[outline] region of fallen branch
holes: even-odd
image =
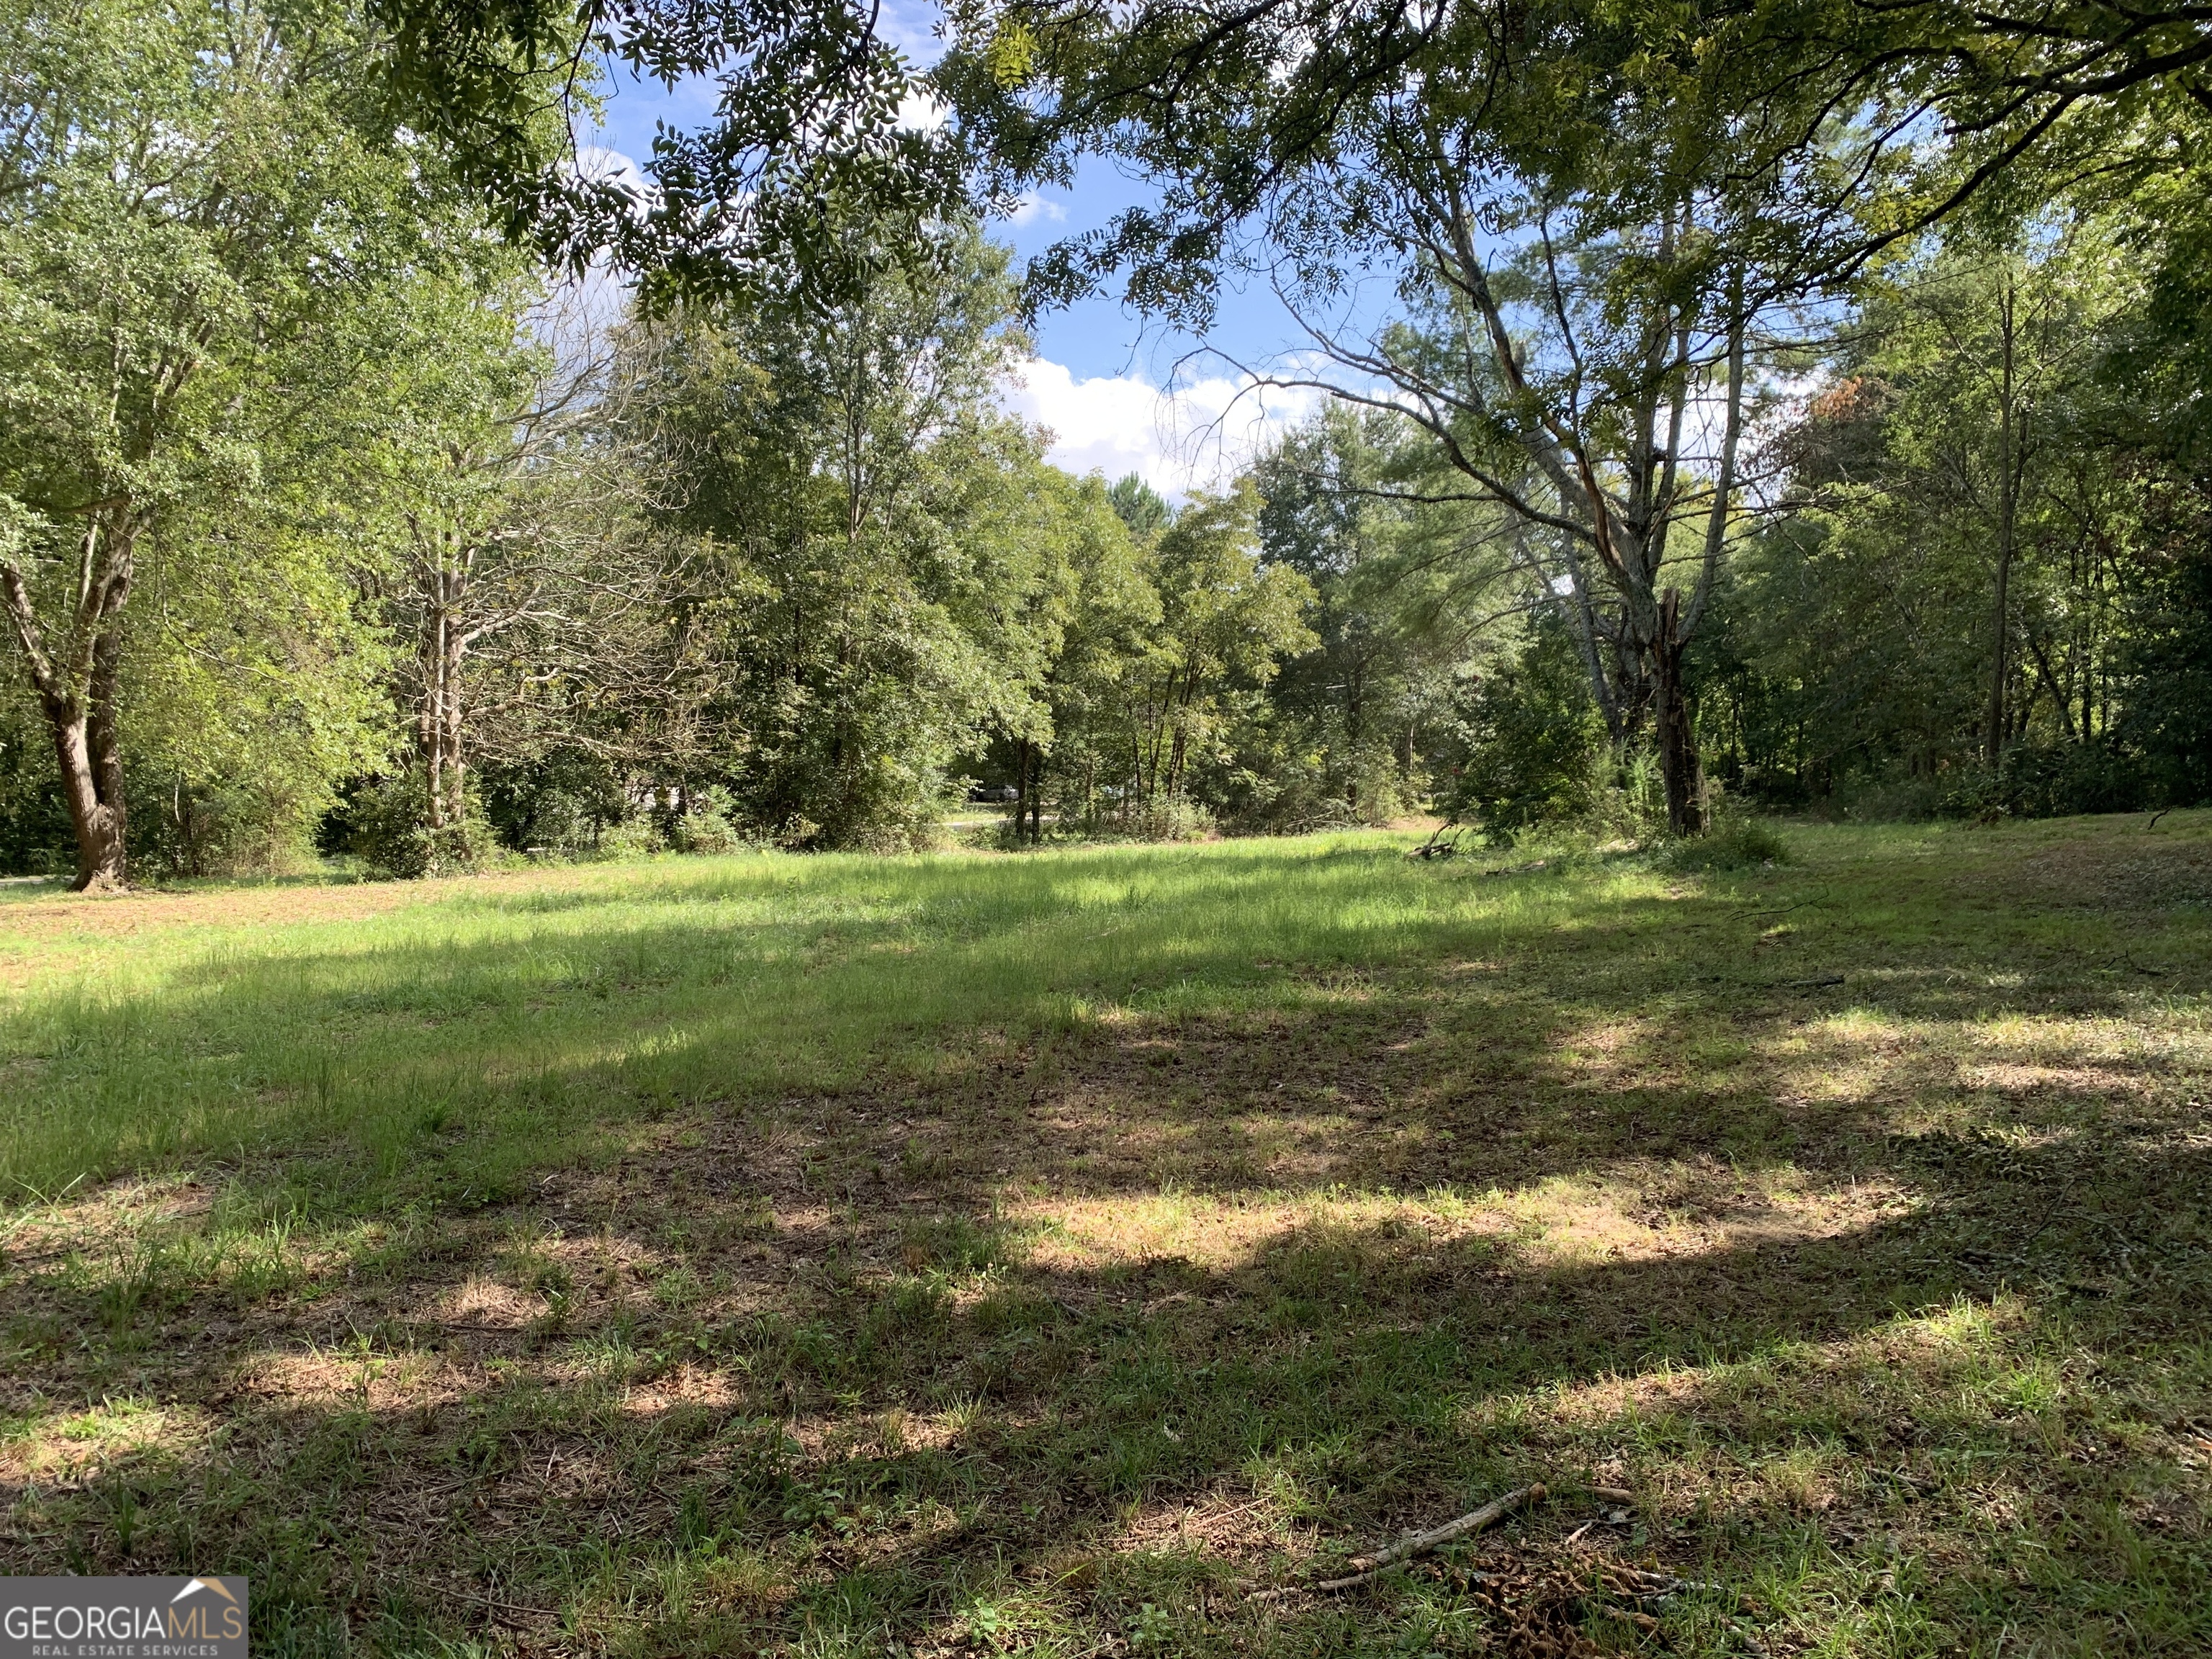
[[[1442,860],[1455,856],[1461,849],[1459,844],[1464,829],[1455,821],[1449,819],[1437,826],[1426,842],[1409,852],[1408,858],[1420,860]]]
[[[1815,988],[1845,984],[1845,976],[1839,974],[1794,981],[1786,982],[1790,988]]]
[[[1510,1492],[1477,1510],[1428,1531],[1411,1536],[1370,1557],[1354,1557],[1349,1564],[1356,1569],[1371,1571],[1423,1554],[1468,1534],[1486,1528],[1525,1503],[1540,1502],[1547,1496],[1547,1488],[1540,1483]]]
[[[1425,1532],[1412,1535],[1370,1556],[1353,1557],[1349,1565],[1357,1570],[1348,1576],[1319,1582],[1305,1587],[1317,1592],[1334,1592],[1370,1582],[1391,1568],[1461,1538],[1486,1528],[1525,1503],[1540,1502],[1548,1493],[1540,1482],[1510,1492],[1477,1510]],[[1250,1601],[1273,1600],[1293,1593],[1291,1588],[1255,1593]],[[1468,1577],[1477,1582],[1489,1582],[1492,1575],[1471,1572]]]

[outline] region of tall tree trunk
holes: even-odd
[[[1364,682],[1360,665],[1356,663],[1349,670],[1346,678],[1346,718],[1347,744],[1350,758],[1350,770],[1346,781],[1346,798],[1348,809],[1356,815],[1360,806],[1359,774],[1358,769],[1362,738],[1364,735]]]
[[[85,733],[93,782],[104,817],[93,857],[88,861],[81,837],[79,888],[123,885],[126,878],[127,809],[119,730],[120,638],[112,623],[94,641]],[[113,605],[119,609],[123,597],[118,593]]]
[[[1028,763],[1024,785],[1026,806],[1030,823],[1029,838],[1033,845],[1041,844],[1041,787],[1045,756],[1040,745],[1026,745]],[[1018,805],[1017,828],[1019,828],[1021,807]]]
[[[104,799],[99,786],[99,773],[88,734],[89,719],[87,710],[58,709],[50,705],[46,709],[52,731],[64,793],[77,847],[77,873],[72,887],[77,891],[112,890],[124,885],[127,876],[124,816],[119,799]]]
[[[1986,762],[1994,769],[2001,764],[2008,728],[2006,690],[2008,663],[2008,580],[2014,556],[2016,510],[2014,346],[2014,296],[2008,285],[2000,301],[2001,356],[1998,521],[1994,601],[1992,659],[1984,737]]]
[[[424,672],[423,702],[420,722],[420,747],[424,767],[424,808],[427,828],[434,833],[445,828],[445,786],[443,772],[446,750],[443,730],[445,696],[443,677],[447,659],[445,638],[450,626],[445,606],[445,581],[441,572],[430,585],[434,609],[424,643]]]
[[[81,539],[77,596],[65,633],[52,650],[19,566],[0,558],[0,589],[52,738],[77,852],[76,890],[111,890],[127,882],[126,825],[118,726],[119,614],[130,592],[137,525],[125,512],[97,514]]]
[[[464,728],[463,674],[466,642],[459,629],[450,627],[446,630],[446,664],[441,676],[445,696],[441,721],[445,758],[446,823],[458,830],[465,825],[465,766],[463,741]]]
[[[1669,587],[1662,599],[1658,634],[1653,647],[1656,713],[1662,775],[1666,793],[1670,833],[1687,836],[1703,835],[1706,827],[1701,769],[1680,672],[1685,647],[1679,632],[1680,591]]]

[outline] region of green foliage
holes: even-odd
[[[1000,401],[1027,343],[1011,262],[970,214],[944,210],[939,141],[876,118],[908,86],[895,57],[866,45],[801,136],[787,88],[765,93],[732,149],[658,157],[663,194],[637,212],[599,184],[555,182],[560,58],[586,26],[556,6],[476,22],[413,5],[323,18],[22,0],[0,10],[0,69],[22,118],[0,204],[0,534],[15,678],[0,707],[0,860],[81,877],[283,872],[343,848],[386,873],[651,851],[928,847],[969,780],[1013,787],[1006,839],[1294,830],[1442,809],[1503,841],[1553,822],[1642,838],[1656,797],[1688,829],[1708,763],[1735,796],[1769,805],[1993,817],[2192,800],[2212,791],[2201,432],[2208,220],[2198,163],[2094,179],[1999,167],[1936,234],[1904,231],[1981,139],[1900,152],[1875,130],[1904,83],[1869,81],[1850,125],[1823,118],[1837,64],[1774,81],[1760,125],[1740,122],[1741,73],[1795,50],[1745,17],[1549,19],[1502,80],[1478,15],[1413,37],[1334,10],[1219,20],[1253,57],[1211,53],[1167,106],[1135,95],[1177,51],[1155,15],[961,6],[938,79],[995,185],[1103,149],[1165,181],[1158,209],[1033,266],[1031,295],[1119,266],[1153,309],[1205,313],[1212,276],[1251,233],[1309,315],[1376,260],[1402,278],[1369,338],[1317,337],[1360,380],[1224,490],[1173,507],[1139,477],[1071,479]],[[522,251],[487,234],[481,187],[546,245],[657,262],[630,316],[585,319]],[[2158,69],[2133,114],[2094,104],[2038,153],[2144,156],[2190,121]],[[653,6],[611,50],[692,52],[763,24],[713,11],[680,43]],[[686,216],[742,174],[747,206],[710,255]],[[1972,99],[1978,47],[1944,34],[1944,96]],[[1425,92],[1418,128],[1385,89],[1417,62]],[[783,267],[722,264],[738,247],[792,255]],[[1240,145],[1265,137],[1274,160],[1246,179]],[[789,50],[823,44],[802,7]],[[1034,99],[1079,91],[1063,121]]]
[[[749,849],[749,842],[737,823],[737,806],[729,791],[719,786],[708,786],[684,801],[682,811],[675,816],[666,839],[675,850],[690,854],[725,855]]]
[[[506,848],[535,856],[582,857],[599,852],[604,834],[632,815],[622,774],[604,757],[572,747],[553,748],[519,763],[495,763],[478,769],[476,776],[486,817]]]
[[[1791,862],[1788,846],[1772,826],[1751,817],[1729,813],[1704,836],[1668,841],[1660,850],[1660,862],[1667,868],[1685,872],[1715,872],[1771,867]]]
[[[1942,780],[1943,788],[1934,803],[1933,815],[1986,820],[2001,816],[2046,817],[2131,811],[2149,799],[2148,781],[2140,757],[2109,738],[2097,737],[2085,742],[2045,746],[2022,744],[2008,750],[1999,769],[1966,768]]]
[[[1524,638],[1491,663],[1475,665],[1458,697],[1458,763],[1439,802],[1450,815],[1472,823],[1504,845],[1532,826],[1580,817],[1595,804],[1601,764],[1607,757],[1606,734],[1565,629],[1546,618],[1528,629]]]
[[[1975,815],[2111,811],[2203,794],[2191,659],[2208,598],[2188,576],[2202,520],[2201,486],[2150,447],[2128,404],[2155,394],[2161,381],[2133,357],[2153,296],[2150,270],[2112,215],[2063,204],[2002,235],[1961,239],[1896,262],[1867,293],[1862,339],[1782,445],[1798,511],[1761,536],[1721,597],[1714,629],[1696,660],[1708,741],[1731,788],[1775,805],[1833,803],[1864,812]],[[2009,535],[2001,623],[1997,613],[1999,548]]]
[[[2163,803],[2212,800],[2212,549],[2204,539],[2204,525],[2212,519],[2212,492],[2199,488],[2185,499],[2189,515],[2184,524],[2157,526],[2172,538],[2147,554],[2128,614],[2130,628],[2118,653],[2130,695],[2117,734],[2126,752],[2135,757],[2153,798]]]
[[[1132,473],[1115,482],[1108,490],[1108,501],[1134,540],[1141,545],[1155,539],[1172,521],[1175,514],[1170,505],[1138,475]]]
[[[1315,637],[1304,621],[1313,588],[1298,571],[1261,559],[1257,534],[1258,493],[1245,483],[1225,495],[1194,496],[1122,577],[1107,653],[1088,660],[1089,684],[1070,683],[1077,696],[1060,724],[1065,750],[1056,750],[1053,774],[1062,820],[1099,831],[1157,839],[1185,839],[1211,826],[1210,803],[1234,797],[1238,738],[1266,714],[1267,690],[1283,659],[1310,648]]]
[[[703,711],[719,732],[708,760],[748,825],[783,842],[826,847],[927,845],[961,757],[994,728],[1024,729],[1038,718],[1035,695],[1066,623],[1064,540],[1087,533],[1068,519],[1102,510],[1048,479],[1031,439],[991,408],[991,393],[1016,348],[1004,256],[969,228],[947,231],[938,266],[924,275],[887,270],[849,302],[819,316],[688,314],[641,343],[635,370],[672,387],[665,404],[671,441],[697,458],[678,522],[708,547],[710,599],[695,613]]]
[[[406,879],[465,872],[496,862],[501,845],[492,824],[472,793],[459,819],[434,827],[428,820],[421,781],[402,773],[359,782],[331,815],[320,832],[325,843],[359,859],[373,875]]]
[[[375,380],[377,301],[433,264],[471,258],[466,219],[434,159],[389,141],[359,100],[359,20],[336,16],[312,48],[264,12],[158,8],[106,0],[92,6],[14,5],[0,14],[0,63],[21,112],[0,196],[0,488],[11,665],[70,759],[58,774],[78,823],[80,879],[120,879],[130,803],[170,805],[136,837],[159,868],[278,867],[294,856],[342,778],[381,757],[381,643],[351,577],[360,548],[340,503],[356,483],[362,380]]]
[[[0,875],[61,874],[70,867],[71,829],[56,779],[50,736],[36,707],[21,696],[0,694]]]
[[[1267,560],[1298,571],[1313,584],[1317,599],[1310,617],[1318,647],[1287,662],[1270,693],[1272,719],[1239,744],[1244,788],[1231,811],[1235,823],[1283,830],[1331,822],[1378,822],[1419,807],[1430,782],[1426,759],[1450,738],[1452,673],[1467,648],[1463,611],[1488,584],[1484,555],[1463,550],[1473,514],[1459,503],[1439,506],[1412,501],[1431,460],[1426,444],[1401,416],[1334,407],[1289,434],[1255,467],[1262,544]]]

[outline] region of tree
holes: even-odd
[[[1166,18],[1106,22],[1088,15],[1010,8],[963,13],[965,46],[942,76],[984,143],[1024,178],[1091,146],[1109,150],[1164,179],[1164,206],[1069,255],[1046,279],[1085,285],[1110,262],[1132,262],[1131,295],[1204,323],[1214,274],[1235,264],[1267,272],[1334,369],[1269,374],[1407,412],[1461,476],[1460,493],[1513,511],[1567,592],[1595,691],[1619,743],[1650,733],[1661,754],[1675,830],[1702,826],[1702,791],[1681,663],[1739,527],[1740,440],[1759,379],[1789,345],[1793,309],[1816,296],[1860,228],[1839,206],[1883,152],[1847,134],[1823,147],[1799,142],[1820,95],[1812,84],[1751,108],[1729,78],[1743,25],[1715,23],[1718,35],[1656,38],[1640,24],[1608,16],[1552,15],[1520,27],[1478,10],[1377,25],[1395,56],[1333,11],[1270,9],[1265,21],[1229,23],[1220,54],[1186,60]],[[1385,273],[1407,315],[1375,329],[1344,298],[1364,271]],[[1142,96],[1164,76],[1179,94],[1157,108]],[[1017,36],[1031,43],[1011,69],[994,70]]]
[[[640,430],[612,375],[615,341],[570,295],[544,295],[510,257],[478,273],[431,276],[391,294],[374,323],[385,342],[369,423],[356,434],[367,549],[356,577],[401,647],[392,683],[397,702],[407,711],[413,763],[401,835],[408,866],[469,862],[485,849],[470,845],[471,769],[487,761],[513,766],[536,758],[550,743],[635,751],[592,718],[594,708],[619,697],[631,726],[647,726],[671,672],[657,618],[684,556],[649,520],[672,500],[671,458],[657,453],[649,422]]]
[[[8,144],[0,188],[0,581],[19,664],[46,721],[76,841],[79,888],[117,885],[126,878],[127,841],[123,688],[131,603],[149,539],[191,502],[256,487],[269,388],[283,357],[383,272],[421,255],[423,231],[447,223],[429,160],[365,143],[349,100],[345,32],[312,52],[283,45],[267,15],[248,6],[163,11],[119,0],[56,9],[33,0],[0,13],[0,73],[9,82]]]
[[[686,451],[693,488],[674,521],[705,539],[713,571],[689,611],[714,683],[711,718],[720,729],[718,769],[750,822],[805,845],[896,844],[929,834],[956,761],[992,732],[1042,739],[1047,728],[1038,692],[1066,615],[1064,508],[1094,516],[1103,502],[1069,503],[1056,486],[1038,489],[1037,441],[996,408],[996,392],[1018,349],[1005,258],[970,226],[942,227],[931,261],[914,270],[887,263],[861,293],[829,309],[690,310],[658,336],[648,375],[666,386],[667,430]]]
[[[994,509],[977,517],[969,534],[1024,549],[1030,578],[1009,592],[1001,649],[1021,665],[1020,696],[996,717],[993,756],[1016,790],[1012,821],[1017,837],[1041,842],[1045,802],[1051,793],[1079,804],[1097,781],[1096,726],[1160,621],[1160,603],[1146,574],[1150,539],[1133,537],[1126,509],[1133,492],[1107,487],[1100,477],[1074,478],[1038,459],[994,479]],[[1166,504],[1146,490],[1133,498],[1164,516]]]
[[[1258,526],[1267,561],[1300,571],[1314,586],[1317,649],[1284,665],[1269,698],[1301,747],[1320,758],[1322,801],[1299,802],[1294,762],[1287,752],[1273,761],[1272,822],[1312,817],[1384,817],[1418,805],[1425,781],[1422,758],[1449,725],[1454,672],[1498,613],[1516,611],[1516,573],[1500,550],[1498,514],[1434,498],[1437,471],[1431,444],[1400,412],[1332,404],[1261,459],[1253,476],[1262,499]]]
[[[1175,513],[1168,502],[1133,472],[1115,482],[1108,491],[1110,503],[1133,538],[1140,543],[1150,543],[1170,526]]]
[[[793,303],[817,309],[857,297],[880,275],[880,262],[927,261],[931,238],[922,226],[968,209],[956,151],[925,123],[903,118],[917,88],[902,55],[879,33],[880,8],[830,0],[374,0],[371,9],[382,26],[381,80],[393,118],[428,136],[516,239],[529,240],[554,267],[580,272],[603,253],[633,272],[657,304],[710,298],[745,305]],[[662,129],[641,163],[647,189],[575,162],[574,126],[592,115],[597,69],[605,62],[668,86],[707,81],[717,88],[715,119],[697,131]],[[854,214],[875,219],[890,239],[857,241],[847,233]]]
[[[1194,763],[1221,749],[1235,714],[1273,679],[1283,658],[1309,650],[1318,641],[1303,618],[1314,597],[1310,582],[1289,566],[1264,564],[1258,556],[1256,490],[1246,481],[1224,495],[1197,495],[1182,509],[1152,547],[1147,571],[1161,606],[1160,622],[1143,659],[1123,682],[1121,717],[1127,743],[1121,808],[1124,820],[1138,824],[1182,799]]]
[[[2130,594],[2139,591],[2153,473],[2126,446],[2107,386],[2114,343],[2141,302],[2146,275],[2106,217],[2061,204],[2028,225],[1931,240],[1881,271],[1833,361],[1830,383],[1776,445],[1795,520],[1764,532],[1737,585],[1723,598],[1723,660],[1705,665],[1721,684],[1737,778],[1777,799],[1808,798],[1890,772],[1929,799],[1962,788],[1960,774],[1978,759],[1989,790],[2108,805],[2133,688],[2125,670]]]

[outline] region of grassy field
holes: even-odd
[[[2212,1654],[2212,813],[1978,828],[1791,829],[1787,866],[1693,875],[1595,852],[1413,862],[1394,836],[904,860],[776,856],[539,872],[422,884],[210,889],[83,901],[15,886],[0,904],[0,1571],[246,1571],[262,1654],[1785,1655]],[[1364,1550],[1534,1480],[1550,1493],[1491,1533],[1343,1592],[1304,1589]]]

